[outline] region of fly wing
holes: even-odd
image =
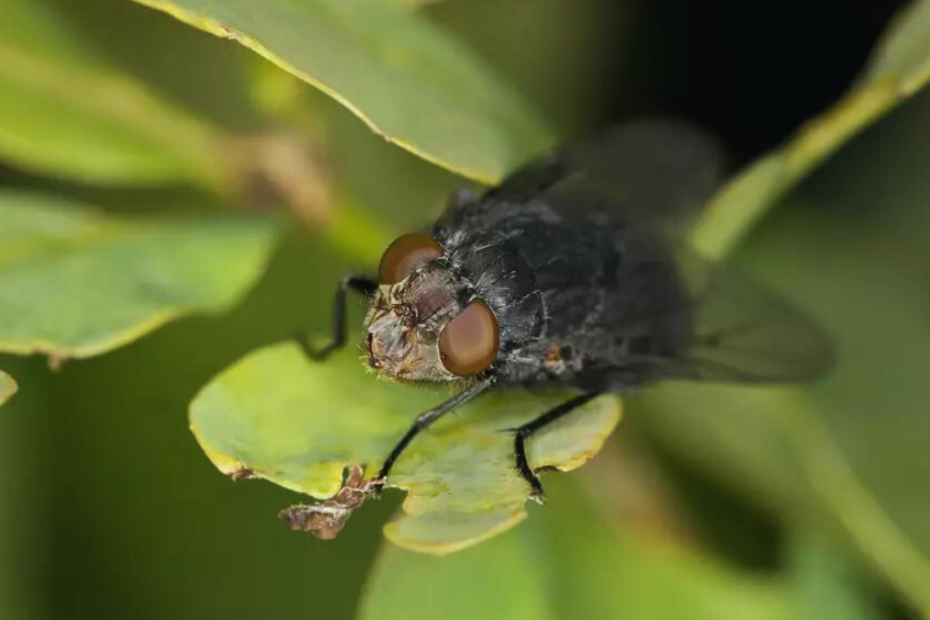
[[[669,378],[708,381],[764,383],[805,381],[818,377],[831,366],[833,358],[831,342],[821,329],[802,312],[775,294],[726,267],[709,263],[688,252],[681,252],[678,269],[687,292],[679,308],[669,309],[681,319],[672,323],[686,324],[689,335],[685,345],[677,351],[644,359],[645,375],[650,378]]]
[[[558,210],[609,210],[623,215],[632,223],[659,231],[674,238],[681,238],[721,183],[725,173],[723,152],[716,139],[694,126],[678,122],[655,120],[616,126],[599,136],[565,148],[533,163],[511,175],[502,185],[489,191],[485,197],[490,202],[523,203],[540,199]]]

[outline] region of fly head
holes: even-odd
[[[419,382],[449,382],[477,376],[488,371],[496,359],[499,347],[499,332],[495,315],[483,301],[475,297],[472,286],[453,267],[437,242],[426,234],[411,234],[399,238],[385,251],[379,271],[379,287],[372,300],[366,321],[368,362],[382,376],[401,380]]]

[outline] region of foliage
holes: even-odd
[[[621,617],[780,620],[816,619],[846,607],[866,618],[869,613],[841,564],[825,565],[808,571],[805,563],[825,561],[818,541],[799,541],[790,579],[782,580],[740,574],[711,559],[649,542],[599,517],[577,489],[561,483],[554,494],[559,499],[539,515],[541,521],[450,558],[437,559],[394,548],[385,548],[378,560],[360,613],[363,620],[392,620],[396,618],[470,618],[472,608],[469,602],[475,591],[481,592],[489,618],[551,619],[566,618],[612,619]],[[463,581],[471,584],[469,591],[460,587]]]
[[[95,461],[152,477],[148,487],[128,474],[111,482],[147,492],[129,505],[101,492],[89,504],[107,507],[99,549],[145,545],[130,525],[176,501],[203,532],[221,531],[229,548],[251,537],[235,528],[237,514],[217,517],[200,499],[218,476],[204,477],[195,493],[173,497],[163,478],[197,479],[178,441],[164,444],[137,431],[190,398],[191,429],[208,457],[226,475],[263,478],[292,491],[326,499],[338,491],[346,465],[377,466],[415,414],[438,402],[444,394],[377,381],[366,373],[351,347],[326,364],[310,364],[292,343],[273,344],[307,321],[319,332],[327,325],[332,288],[345,268],[371,268],[383,243],[410,222],[427,220],[426,204],[403,214],[356,200],[361,183],[345,175],[344,150],[392,183],[374,191],[409,197],[406,184],[451,186],[450,179],[363,141],[305,83],[337,101],[377,134],[433,165],[487,184],[552,144],[554,131],[491,67],[441,25],[423,0],[135,0],[93,0],[88,17],[65,0],[0,0],[0,159],[13,170],[0,170],[0,352],[24,391],[8,404],[18,384],[0,370],[4,425],[47,410],[67,441],[44,451],[5,442],[0,469],[0,524],[32,532],[5,497],[40,501],[6,483],[19,461],[37,453],[56,463],[56,484]],[[603,507],[612,492],[545,476],[552,500],[523,524],[527,489],[511,467],[511,436],[503,432],[556,403],[559,395],[494,395],[442,421],[410,446],[389,481],[407,494],[369,577],[360,613],[365,619],[487,615],[513,618],[604,617],[813,618],[878,616],[857,568],[864,566],[910,607],[930,617],[930,509],[925,498],[927,369],[930,340],[925,311],[926,218],[914,207],[929,194],[897,187],[878,197],[886,211],[861,208],[854,218],[814,208],[810,193],[787,194],[852,137],[919,91],[930,77],[930,1],[917,0],[892,23],[859,79],[837,103],[735,177],[712,202],[692,239],[700,251],[718,258],[730,253],[827,324],[838,345],[839,368],[816,387],[771,390],[668,385],[625,405],[626,432],[748,499],[778,519],[792,545],[778,576],[743,572],[701,550],[643,534],[634,518]],[[619,400],[605,396],[534,438],[529,447],[533,467],[573,470],[597,454],[621,417]],[[285,532],[280,554],[309,555],[320,576],[341,561],[359,575],[367,556],[326,550]],[[132,422],[118,439],[80,453],[96,429],[70,411],[115,425],[100,412],[111,399]],[[14,357],[41,353],[53,361],[97,356],[139,341],[124,351],[70,365],[58,377]],[[202,536],[185,526],[157,531],[150,536],[180,556]],[[345,535],[374,544],[374,523],[391,503],[366,506]],[[249,503],[264,528],[280,495],[252,502],[241,486],[223,504],[229,512]],[[230,559],[220,551],[208,575],[191,568],[185,581],[221,588]],[[887,137],[865,136],[879,153],[897,152],[912,129],[887,125]],[[171,59],[159,68],[138,63],[137,36]],[[301,574],[268,567],[283,592],[303,588]],[[240,45],[214,40],[165,18],[162,12]],[[743,249],[739,244],[781,199],[784,203]],[[0,600],[6,575],[20,570],[0,554]],[[121,27],[107,32],[93,17],[112,14]],[[282,218],[264,209],[294,211],[288,236]],[[183,316],[203,314],[148,337],[140,338]],[[189,570],[166,554],[164,572]],[[850,190],[834,199],[839,208],[857,200]],[[150,358],[135,377],[134,355]],[[267,273],[242,308],[238,302]],[[281,265],[300,265],[286,280]],[[77,485],[65,497],[91,493]]]
[[[44,353],[56,361],[98,354],[135,339],[179,315],[193,311],[219,311],[231,305],[261,274],[276,229],[274,221],[266,218],[235,218],[227,216],[171,218],[113,218],[75,202],[41,194],[0,192],[0,218],[5,223],[0,233],[0,313],[5,318],[0,326],[0,350],[19,354]]]
[[[916,93],[930,78],[930,2],[918,1],[901,13],[885,35],[859,80],[848,93],[829,110],[806,124],[779,149],[763,157],[731,181],[708,206],[707,213],[692,233],[695,246],[707,256],[723,257],[745,231],[782,195],[789,190],[846,141],[896,105]]]
[[[160,183],[185,180],[214,184],[223,183],[221,135],[205,120],[191,115],[158,95],[152,88],[131,75],[122,72],[98,52],[92,43],[70,28],[65,18],[51,4],[26,0],[2,0],[0,7],[5,17],[0,24],[0,153],[5,159],[28,170],[99,183]]]
[[[13,397],[17,390],[17,384],[9,375],[0,370],[0,407],[11,398]]]
[[[283,486],[318,497],[332,497],[340,487],[344,466],[367,463],[370,478],[410,423],[412,413],[437,404],[444,395],[374,379],[363,370],[356,351],[349,348],[323,364],[309,362],[296,344],[279,345],[256,352],[215,379],[194,401],[191,408],[192,428],[209,457],[224,472],[233,476],[242,469]],[[418,439],[410,456],[404,455],[388,483],[409,492],[403,508],[407,515],[385,527],[388,538],[406,547],[440,554],[460,549],[510,528],[525,517],[526,484],[513,468],[512,437],[502,430],[515,427],[559,402],[559,396],[505,395],[485,399],[479,404],[464,407],[451,423]],[[620,418],[618,402],[613,396],[605,396],[588,404],[578,415],[555,426],[531,444],[529,458],[534,467],[553,467],[563,471],[574,469],[597,452]]]
[[[333,97],[388,140],[432,162],[479,181],[491,183],[531,155],[538,154],[551,143],[550,134],[527,106],[484,65],[458,45],[452,36],[416,16],[370,0],[275,0],[259,5],[248,0],[184,0],[178,1],[138,0],[208,32],[237,41]]]
[[[402,434],[403,420],[385,432],[383,418],[400,412],[408,421],[417,411],[426,409],[436,400],[419,402],[411,396],[397,402],[398,409],[385,404],[395,402],[375,387],[345,385],[334,393],[322,392],[319,386],[334,383],[334,365],[324,368],[309,366],[295,354],[279,350],[277,355],[262,351],[220,380],[225,392],[235,391],[237,398],[211,399],[211,416],[223,421],[201,431],[199,437],[213,460],[222,469],[231,470],[230,462],[257,471],[279,471],[282,463],[300,462],[304,468],[316,461],[328,472],[328,484],[308,484],[306,471],[285,476],[267,475],[270,479],[318,497],[330,497],[336,492],[340,469],[349,462],[370,463],[389,450],[392,438]],[[736,215],[739,226],[730,224],[712,234],[699,226],[696,243],[708,253],[717,253],[731,244],[750,222],[742,214],[761,211],[850,134],[877,114],[872,105],[876,92],[885,92],[892,77],[894,86],[911,75],[899,68],[878,72],[833,111],[812,122],[803,133],[780,152],[767,157],[732,182],[712,204],[706,221],[723,221]],[[299,451],[293,446],[293,423],[273,426],[288,429],[277,436],[286,441],[275,451],[268,435],[256,431],[270,419],[294,415],[294,402],[301,413],[306,434],[315,430],[325,450],[305,444]],[[405,455],[404,465],[415,464],[419,475],[428,476],[433,468],[439,480],[444,469],[436,455],[444,452],[456,455],[460,445],[456,434],[449,434],[440,450],[418,440]],[[354,412],[359,410],[358,396],[361,392],[378,406],[365,409],[363,414],[342,413],[351,423],[351,432],[342,434],[339,440],[328,427],[328,411]],[[791,163],[792,176],[778,175],[778,188],[767,182],[758,184],[759,171]],[[254,379],[256,371],[267,379],[273,376],[295,377],[264,391]],[[482,532],[470,535],[475,540],[504,530],[499,519],[486,522]],[[394,540],[422,550],[424,546],[417,536],[393,536]],[[461,512],[457,495],[450,492],[439,499],[449,502],[448,513]],[[339,372],[364,382],[365,376],[361,369],[348,366]],[[455,548],[463,546],[456,527],[452,527],[447,542]],[[408,506],[416,506],[418,492],[431,495],[427,489],[412,487]],[[232,432],[235,449],[216,450],[217,445],[230,445],[226,436]],[[896,98],[883,102],[883,110],[905,94],[895,87]],[[662,409],[686,413],[690,408],[676,404]],[[582,415],[570,416],[571,424],[585,424],[586,418]],[[195,401],[193,412],[195,425],[203,403]],[[495,466],[502,472],[508,472],[508,465],[503,458]],[[390,482],[404,488],[404,479],[397,475]],[[899,41],[900,24],[889,40]],[[250,402],[245,408],[242,403],[245,394],[251,394]],[[251,422],[243,429],[240,420],[244,417]],[[276,454],[278,462],[267,458],[269,452]],[[321,421],[312,422],[313,414],[321,415]],[[264,456],[257,464],[253,459],[258,453]],[[753,392],[742,389],[737,393],[744,396]],[[439,535],[432,527],[429,536]],[[752,200],[746,200],[747,186]],[[474,462],[487,461],[476,456]],[[871,112],[864,114],[856,112],[863,109]],[[818,144],[815,156],[812,144]],[[487,501],[479,494],[477,501]],[[233,385],[241,381],[246,387]],[[307,377],[302,383],[295,378]]]

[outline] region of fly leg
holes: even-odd
[[[393,465],[412,440],[422,431],[438,419],[476,397],[493,385],[495,377],[491,376],[476,383],[437,406],[417,416],[413,424],[406,433],[394,447],[383,464],[376,478],[372,481],[371,486],[376,493],[382,489]]]
[[[540,481],[529,465],[526,456],[525,443],[527,439],[540,429],[568,414],[601,394],[601,392],[589,392],[571,399],[553,408],[545,413],[525,424],[512,430],[515,434],[514,447],[514,452],[516,467],[519,473],[529,484],[531,488],[530,498],[540,504],[544,504],[546,499],[545,494]]]
[[[434,408],[422,413],[391,452],[376,478],[366,481],[361,466],[354,465],[347,469],[347,475],[342,487],[332,499],[312,505],[295,505],[281,512],[280,516],[289,522],[291,529],[309,531],[321,538],[334,538],[343,527],[353,511],[370,498],[379,496],[393,464],[407,446],[419,432],[444,415],[462,405],[490,387],[494,382],[495,377],[491,376],[478,382]]]
[[[342,278],[334,298],[333,325],[333,334],[331,342],[322,348],[316,348],[312,346],[306,333],[302,332],[298,335],[297,340],[306,356],[315,361],[322,361],[345,344],[347,327],[346,322],[346,297],[349,290],[362,294],[369,298],[376,292],[378,284],[373,280],[363,276],[350,275]]]

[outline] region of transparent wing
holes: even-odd
[[[634,353],[623,363],[634,363],[647,379],[682,379],[699,381],[769,383],[806,381],[818,377],[829,369],[833,361],[832,342],[814,321],[782,298],[731,269],[705,261],[690,252],[682,251],[679,258],[679,276],[684,282],[685,294],[676,301],[646,310],[653,330],[677,330],[681,338],[659,338],[659,342],[678,342],[677,347]]]
[[[493,201],[523,203],[532,200],[543,200],[561,210],[608,209],[625,215],[635,224],[661,231],[674,238],[681,238],[722,182],[725,174],[723,151],[716,139],[694,126],[674,121],[654,120],[616,126],[597,137],[571,145],[531,164],[511,175],[502,185],[489,191],[486,197]]]

